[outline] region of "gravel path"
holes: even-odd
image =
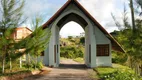
[[[61,64],[59,68],[51,68],[51,72],[40,75],[31,76],[24,79],[25,80],[94,80],[89,77],[89,71],[92,69],[88,69],[85,65],[81,64],[78,64],[80,63],[74,61],[70,59],[66,60],[61,61]]]

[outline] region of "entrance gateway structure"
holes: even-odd
[[[47,28],[51,28],[51,33],[52,33],[49,44],[47,49],[45,49],[43,59],[43,63],[46,65],[51,66],[58,67],[60,63],[60,45],[59,36],[59,32],[63,26],[67,23],[71,21],[74,21],[81,25],[85,32],[85,52],[84,56],[85,64],[86,65],[91,68],[99,66],[112,66],[111,53],[111,51],[112,49],[117,51],[124,52],[124,51],[120,45],[105,29],[89,14],[81,5],[77,0],[68,0],[51,18],[43,25],[43,29]],[[100,15],[101,17],[101,14]]]

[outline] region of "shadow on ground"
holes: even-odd
[[[61,68],[65,69],[69,68],[76,69],[87,69],[87,66],[84,64],[61,64],[60,63],[59,68],[63,69]]]

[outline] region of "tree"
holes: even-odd
[[[74,37],[72,36],[68,36],[68,40],[69,38],[70,40]]]
[[[0,32],[1,36],[0,37],[1,41],[0,46],[0,53],[2,56],[2,73],[4,73],[5,63],[5,58],[6,60],[8,53],[9,55],[9,57],[11,60],[10,56],[13,52],[14,51],[9,49],[11,48],[12,49],[11,47],[13,47],[12,44],[14,44],[14,41],[12,37],[11,36],[11,35],[14,31],[17,26],[23,22],[21,19],[22,17],[22,10],[24,6],[24,0],[0,0],[1,4],[1,12],[0,14],[2,14],[2,20],[0,22]]]
[[[135,33],[135,29],[136,29],[135,25],[135,21],[134,10],[133,4],[133,0],[130,0],[130,4],[131,14],[132,21],[133,33]]]
[[[80,43],[84,45],[85,43],[85,37],[81,37],[80,39]]]
[[[141,65],[142,67],[142,54],[141,56],[142,49],[142,45],[141,47],[142,41],[142,21],[138,19],[136,20],[132,20],[134,24],[133,23],[132,27],[128,21],[128,17],[125,15],[127,14],[125,8],[124,9],[124,15],[123,19],[124,27],[123,29],[119,31],[119,33],[116,37],[116,38],[122,45],[125,50],[127,55],[128,55],[128,58],[126,64],[127,62],[128,66],[135,70],[136,73],[139,74],[139,67],[141,67],[142,69]],[[116,19],[113,15],[113,18],[116,24],[120,22],[116,21]],[[123,26],[121,25],[117,26],[119,25],[116,26],[121,27]],[[132,28],[133,25],[134,25],[136,26]],[[142,70],[141,68],[141,72],[142,74]],[[135,27],[135,31],[134,29]]]
[[[34,30],[32,34],[33,37],[30,39],[30,43],[32,44],[28,44],[28,46],[31,45],[31,50],[29,51],[30,55],[34,57],[36,60],[34,64],[35,64],[34,67],[35,65],[35,69],[38,63],[38,57],[41,56],[41,53],[44,52],[45,48],[46,49],[49,42],[49,41],[51,34],[50,29],[47,28],[43,30],[42,25],[41,27],[42,21],[42,17],[40,16],[36,16],[35,19],[33,19],[32,23]]]
[[[21,52],[20,51],[15,54],[14,59],[16,59],[20,57],[24,54],[28,54],[30,56],[29,58],[30,60],[34,59],[33,63],[34,62],[35,69],[36,68],[38,60],[37,58],[42,55],[40,54],[46,49],[50,39],[51,33],[50,29],[46,28],[47,29],[43,29],[42,25],[40,24],[42,20],[42,18],[40,17],[36,17],[33,21],[32,26],[33,24],[34,29],[33,33],[29,36],[19,41],[15,46],[15,47],[17,50],[21,49],[25,49],[23,50],[25,51]],[[31,60],[30,62],[29,60],[27,65],[29,66],[31,63],[32,65]],[[31,56],[35,58],[30,59]]]

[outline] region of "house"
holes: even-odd
[[[14,39],[14,40],[18,41],[26,37],[32,33],[32,30],[28,29],[30,28],[24,27],[17,27],[12,35],[12,36]]]
[[[111,51],[113,50],[121,52],[125,52],[119,43],[114,39],[112,35],[107,32],[97,21],[96,19],[89,14],[77,0],[68,0],[51,18],[43,25],[43,29],[48,28],[50,28],[52,34],[50,40],[49,45],[47,45],[47,47],[44,52],[43,61],[44,64],[50,66],[58,67],[60,63],[60,44],[59,37],[60,39],[59,32],[63,26],[67,23],[71,21],[77,22],[80,26],[81,25],[85,32],[85,57],[84,55],[85,65],[86,65],[91,68],[99,66],[112,66],[112,62],[111,57],[112,59]],[[101,14],[100,15],[101,17]]]
[[[25,38],[28,36],[32,33],[32,30],[29,29],[29,28],[26,27],[17,27],[12,35],[12,37],[15,41],[20,41],[21,39]],[[26,60],[26,55],[24,55],[22,56],[22,59],[24,61]],[[24,51],[24,49],[19,49],[19,51]],[[21,59],[21,58],[20,59]],[[21,60],[20,60],[21,61]]]

